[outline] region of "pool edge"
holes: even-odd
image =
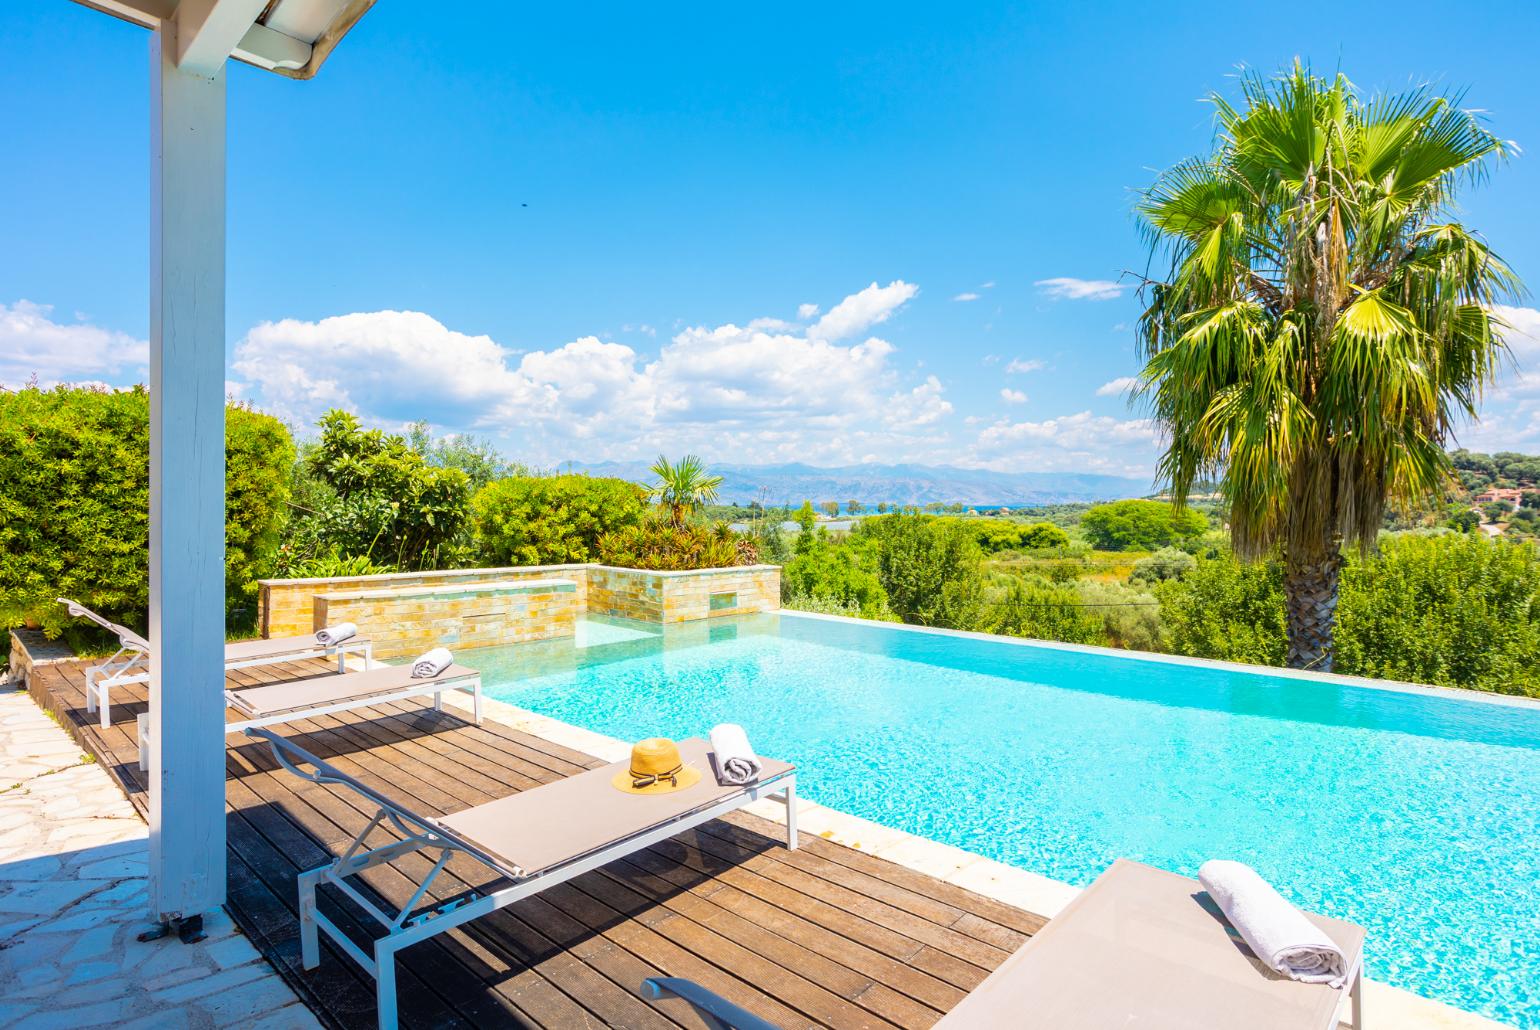
[[[1037,916],[1053,919],[1082,889],[948,844],[867,820],[800,797],[796,803],[799,831],[878,857]],[[1514,1030],[1510,1025],[1367,977],[1364,982],[1364,1011],[1367,1030]],[[629,757],[630,743],[489,697],[482,698],[483,717],[609,763]],[[783,820],[783,801],[766,798],[745,807],[744,811],[779,822]],[[472,699],[452,692],[444,694],[444,702],[469,712]],[[1339,1011],[1339,1025],[1349,1025]],[[1180,659],[1229,666],[1234,664]],[[987,634],[963,634],[998,639]],[[1084,648],[1098,653],[1110,649]],[[1255,667],[1235,666],[1249,672]],[[1427,688],[1441,692],[1450,688]]]
[[[1465,701],[1540,712],[1540,698],[1429,684],[1252,664],[1171,654],[970,631],[921,626],[782,608],[772,614],[797,618],[838,622],[901,631],[978,640],[1001,644],[1228,671],[1257,676],[1284,678]]]

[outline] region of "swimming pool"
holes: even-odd
[[[1209,856],[1247,860],[1297,903],[1368,927],[1367,975],[1526,1028],[1540,1028],[1540,706],[1525,707],[1007,641],[784,613],[691,624],[664,633],[645,625],[591,620],[575,639],[461,652],[460,660],[483,671],[490,696],[618,738],[701,735],[718,721],[740,721],[759,750],[799,765],[799,792],[825,805],[1081,886],[1121,855],[1191,876]]]

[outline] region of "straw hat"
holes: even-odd
[[[633,745],[629,768],[616,774],[611,783],[618,789],[633,794],[664,794],[688,788],[698,782],[703,774],[699,769],[683,765],[679,749],[675,742],[666,738],[648,738]]]

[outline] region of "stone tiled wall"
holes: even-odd
[[[578,564],[397,574],[341,579],[275,580],[260,583],[261,623],[264,637],[307,634],[328,623],[353,621],[376,642],[376,653],[385,656],[413,651],[429,640],[466,648],[571,634],[571,622],[584,612],[668,624],[780,609],[780,568],[772,565],[661,572],[588,564]],[[551,580],[568,582],[559,599],[531,603],[517,599],[543,595],[513,592],[512,585]]]
[[[319,594],[413,587],[428,587],[552,578],[570,579],[575,583],[580,607],[585,597],[588,565],[578,564],[400,573],[348,578],[276,580],[261,580],[259,605],[261,634],[267,638],[309,634],[325,623],[315,623],[314,598]]]
[[[580,607],[577,583],[570,579],[524,579],[436,586],[399,586],[382,589],[315,594],[314,607],[316,626],[352,621],[372,643],[374,656],[384,658],[414,655],[431,646],[470,648],[526,642],[573,635]]]

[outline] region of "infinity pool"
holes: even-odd
[[[1540,706],[1521,707],[783,613],[669,629],[591,619],[575,639],[459,653],[459,660],[482,671],[492,697],[619,738],[702,735],[717,721],[740,721],[759,750],[798,764],[800,793],[823,804],[1081,886],[1121,855],[1191,876],[1207,857],[1248,861],[1297,903],[1368,927],[1368,976],[1526,1028],[1540,1028]]]

